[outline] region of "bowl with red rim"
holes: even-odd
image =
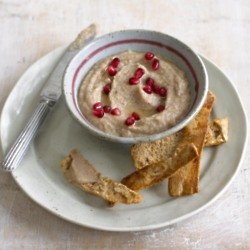
[[[180,130],[190,122],[200,110],[206,98],[208,90],[208,76],[204,65],[201,59],[192,49],[182,42],[175,38],[159,32],[144,30],[125,30],[107,34],[97,38],[82,49],[70,62],[65,72],[63,83],[63,94],[69,111],[78,122],[91,133],[101,138],[115,142],[126,143],[135,143],[147,141],[153,141],[170,135]],[[187,113],[178,123],[162,132],[149,135],[126,137],[118,136],[106,133],[102,131],[89,122],[87,118],[81,113],[78,103],[78,92],[83,80],[91,68],[99,61],[111,56],[114,56],[120,53],[128,50],[145,53],[151,52],[164,58],[178,66],[184,72],[188,80],[191,97],[191,103]],[[128,120],[127,123],[132,122]]]

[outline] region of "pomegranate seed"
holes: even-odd
[[[116,57],[111,61],[110,66],[111,66],[115,68],[117,68],[120,62],[120,59],[117,57]]]
[[[134,112],[133,112],[131,116],[134,117],[135,120],[140,120],[140,115],[138,113]]]
[[[111,111],[111,107],[107,105],[106,105],[103,107],[104,113],[110,113]]]
[[[159,94],[160,90],[160,87],[156,85],[153,86],[153,91],[155,94]]]
[[[104,109],[102,108],[103,109],[93,110],[93,113],[96,117],[101,118],[104,116]]]
[[[111,76],[115,76],[117,72],[116,68],[112,67],[114,66],[109,66],[107,69],[108,74]]]
[[[167,93],[167,89],[164,87],[160,87],[159,92],[158,92],[161,97],[165,97]]]
[[[150,78],[147,78],[145,83],[147,84],[145,85],[148,85],[152,87],[153,87],[155,82],[154,79],[153,79],[149,77]]]
[[[125,121],[125,124],[128,126],[130,126],[134,124],[135,122],[135,118],[132,116],[128,117]]]
[[[132,77],[129,79],[129,84],[132,85],[137,85],[138,84],[140,80],[138,78]]]
[[[144,74],[145,73],[143,69],[141,68],[137,68],[134,74],[134,77],[138,79],[140,79]]]
[[[152,66],[151,64],[153,70],[158,70],[160,66],[160,63],[158,59],[154,59],[152,62]]]
[[[146,60],[150,60],[153,59],[154,55],[152,52],[146,52],[145,54],[145,58]]]
[[[97,102],[92,106],[93,110],[99,110],[103,108],[102,103],[101,102]]]
[[[151,94],[153,91],[152,87],[149,85],[147,85],[143,87],[144,92],[148,93],[146,94]]]
[[[159,105],[156,109],[157,112],[163,112],[161,111],[165,110],[165,106],[163,105]]]
[[[111,114],[115,116],[118,116],[122,113],[121,112],[119,108],[114,108],[111,110]]]
[[[109,94],[109,93],[111,90],[111,84],[110,83],[106,84],[103,88],[103,93],[108,94]]]

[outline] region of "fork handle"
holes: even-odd
[[[49,112],[50,111],[50,107],[54,105],[54,103],[50,100],[42,99],[39,103],[36,108],[30,119],[7,153],[3,161],[0,165],[0,169],[1,168],[6,171],[12,171],[16,169],[27,151],[29,147],[29,146],[36,135],[40,126],[41,126],[46,116]]]

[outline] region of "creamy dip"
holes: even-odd
[[[145,59],[145,54],[133,51],[127,51],[114,56],[108,57],[95,64],[84,79],[80,87],[78,95],[78,102],[81,111],[88,120],[95,126],[106,133],[118,136],[131,137],[144,135],[148,135],[161,132],[175,125],[187,112],[190,106],[191,96],[189,88],[189,84],[184,72],[174,64],[162,57],[157,55],[152,59]],[[135,78],[135,73],[138,68],[142,69],[143,73],[141,77],[131,80],[130,78]],[[115,71],[111,64],[114,58],[119,58],[119,62],[115,66]],[[110,107],[104,114],[97,109],[101,108],[106,105]],[[149,87],[145,87],[149,81],[148,78],[153,79],[154,84]],[[138,117],[128,120],[135,111]],[[101,107],[96,107],[92,106],[101,101]],[[155,60],[159,62],[159,68],[156,64]],[[120,112],[111,111],[110,112],[110,108]]]

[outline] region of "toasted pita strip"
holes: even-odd
[[[122,179],[122,183],[134,191],[138,191],[142,189],[147,188],[156,184],[160,182],[172,174],[180,167],[184,165],[198,156],[197,148],[192,144],[187,144],[185,143],[176,149],[172,157],[160,162],[149,165],[133,173]]]
[[[215,146],[224,143],[228,141],[228,119],[226,118],[223,118],[219,119],[215,119],[211,122],[210,122],[206,133],[205,142],[205,146]]]
[[[136,169],[141,169],[148,165],[156,163],[162,161],[166,158],[171,157],[175,149],[181,142],[183,135],[183,130],[182,130],[172,135],[156,141],[152,142],[147,142],[136,144],[131,147],[131,155]],[[210,122],[206,133],[205,146],[213,146],[218,145],[227,141],[228,139],[228,122],[227,118],[218,118]]]
[[[118,182],[116,182],[106,177],[103,177],[83,156],[76,150],[72,150],[69,155],[61,161],[61,166],[65,176],[70,182],[79,187],[83,190],[90,193],[98,196],[102,198],[111,203],[122,203],[127,204],[138,203],[143,199],[139,193],[135,192],[124,185]]]
[[[165,160],[172,156],[175,150],[182,141],[182,132],[180,131],[172,135],[156,141],[150,142],[145,142],[136,144],[131,147],[131,153],[132,159],[137,170],[144,168],[145,166],[160,162]]]
[[[176,196],[189,195],[198,192],[199,188],[199,183],[200,161],[200,157],[198,157],[181,168],[174,173],[174,174],[170,176],[168,183],[169,194],[172,196]],[[194,143],[198,151],[199,156],[201,156],[204,144],[206,132],[207,131],[208,123],[209,116],[215,99],[215,96],[210,92],[209,92],[205,103],[202,108],[198,114],[183,130],[183,135],[186,141],[190,143]]]

